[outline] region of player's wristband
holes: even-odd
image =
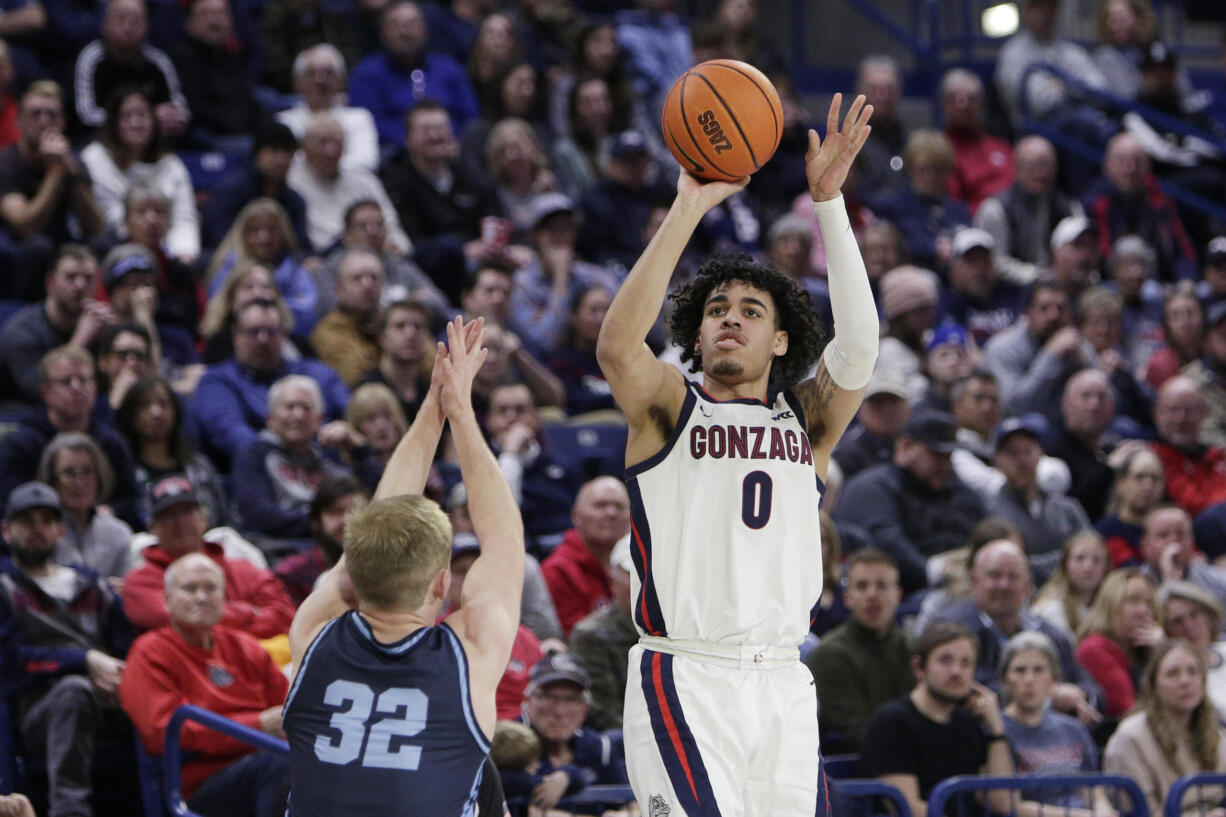
[[[989,734],[985,735],[986,741],[989,743],[1000,741],[1007,741],[1007,736],[1003,732],[998,734]]]

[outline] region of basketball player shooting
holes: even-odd
[[[424,815],[454,817],[472,814],[496,719],[495,689],[507,664],[518,623],[524,568],[523,531],[516,502],[477,424],[471,401],[471,382],[485,357],[482,320],[462,326],[458,318],[447,326],[448,345],[439,344],[431,385],[411,428],[395,450],[371,504],[355,512],[347,522],[342,560],[319,583],[297,613],[288,636],[297,672],[282,714],[290,745],[292,790],[287,814],[293,817]],[[465,580],[460,607],[435,626],[450,580],[451,525],[439,505],[421,496],[445,420],[450,423],[481,552]]]
[[[808,615],[822,588],[819,505],[831,451],[857,410],[877,357],[879,327],[872,293],[840,191],[851,164],[867,139],[872,108],[857,96],[840,127],[841,95],[834,95],[824,142],[811,130],[805,171],[827,252],[835,334],[820,356],[815,377],[794,386],[818,360],[822,331],[802,288],[774,269],[748,260],[713,258],[674,297],[670,334],[704,382],[690,382],[674,367],[656,359],[645,343],[681,254],[705,214],[749,181],[701,183],[683,171],[666,219],[612,301],[596,347],[600,365],[629,424],[625,477],[632,503],[633,613],[641,641],[631,649],[623,732],[631,782],[644,814],[673,816],[822,815],[829,804],[820,789],[818,729],[811,675],[798,659],[798,647],[808,630]]]

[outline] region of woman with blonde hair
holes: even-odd
[[[1226,641],[1220,639],[1224,615],[1222,606],[1213,595],[1196,584],[1186,581],[1167,581],[1160,587],[1159,598],[1162,607],[1165,632],[1171,638],[1183,639],[1201,651],[1206,667],[1206,677],[1208,694],[1221,720],[1226,723]]]
[[[1146,796],[1150,814],[1161,815],[1172,784],[1181,776],[1198,772],[1226,772],[1226,739],[1216,713],[1206,693],[1206,669],[1202,653],[1186,641],[1168,640],[1155,645],[1142,679],[1142,696],[1140,708],[1121,722],[1106,746],[1103,759],[1103,772],[1124,775],[1136,781]],[[1182,814],[1203,817],[1226,817],[1226,810],[1220,806],[1224,792],[1222,786],[1193,786],[1179,808]]]
[[[487,161],[501,207],[512,221],[514,228],[512,240],[522,242],[528,235],[532,226],[530,222],[534,211],[532,204],[540,194],[558,191],[557,181],[549,166],[548,161],[532,126],[523,118],[509,117],[497,122],[490,131],[486,146]]]
[[[360,386],[352,393],[350,401],[346,408],[344,419],[359,432],[376,451],[385,467],[409,425],[399,401],[393,392],[384,384],[371,382]]]
[[[232,357],[233,353],[232,330],[236,314],[242,306],[257,300],[271,301],[276,305],[283,326],[288,330],[293,324],[293,315],[275,285],[271,271],[260,264],[244,264],[237,267],[209,299],[200,325],[200,334],[206,344],[203,356],[205,364],[213,364]],[[288,337],[285,343],[286,360],[300,359],[303,355]]]
[[[1103,689],[1106,715],[1117,719],[1129,712],[1136,702],[1136,691],[1141,672],[1152,648],[1164,639],[1154,581],[1135,568],[1121,568],[1113,572],[1104,580],[1084,625],[1082,639],[1076,651],[1076,659]]]
[[[1065,541],[1060,561],[1054,573],[1038,592],[1030,607],[1031,612],[1047,621],[1074,641],[1082,624],[1088,617],[1093,601],[1110,567],[1107,548],[1101,536],[1089,529],[1074,534]]]
[[[298,244],[288,215],[278,202],[269,198],[258,198],[244,207],[214,253],[205,276],[207,291],[210,298],[219,290],[235,269],[246,265],[259,264],[272,271],[274,283],[291,310],[294,320],[293,335],[306,338],[317,319],[317,288],[311,272],[301,261]]]

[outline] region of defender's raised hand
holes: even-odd
[[[865,104],[867,98],[863,95],[856,96],[840,126],[841,94],[835,93],[829,109],[825,142],[822,141],[815,130],[809,130],[809,146],[805,156],[806,172],[811,197],[815,202],[833,199],[839,195],[852,163],[862,148],[872,129],[868,124],[874,107]]]
[[[440,379],[441,391],[441,402],[445,415],[452,420],[472,411],[471,388],[474,376],[486,359],[488,351],[483,345],[485,338],[484,322],[482,318],[464,325],[459,317],[447,325],[447,348],[440,353],[441,360],[436,363],[436,373]]]

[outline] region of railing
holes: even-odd
[[[1181,817],[1183,800],[1190,789],[1206,785],[1226,786],[1226,773],[1202,772],[1184,776],[1178,779],[1170,788],[1164,806],[1164,817]],[[1202,806],[1199,817],[1207,812]]]
[[[892,817],[912,817],[912,813],[905,797],[899,789],[892,785],[871,779],[830,779],[828,785],[833,799],[866,799],[881,798],[889,801],[892,807]]]
[[[1027,89],[1031,77],[1041,72],[1055,77],[1087,102],[1101,108],[1137,113],[1150,123],[1182,135],[1200,138],[1226,153],[1226,142],[1217,135],[1196,127],[1156,109],[1092,86],[1052,64],[1040,62],[1032,64],[1023,72],[1018,100],[1023,132],[1041,134],[1059,148],[1092,162],[1100,162],[1104,156],[1102,147],[1084,142],[1064,132],[1033,114]],[[1220,220],[1226,220],[1226,207],[1167,180],[1161,180],[1162,188],[1175,200]]]
[[[1029,791],[1039,789],[1057,790],[1102,787],[1113,790],[1121,790],[1128,795],[1132,807],[1127,810],[1120,808],[1117,798],[1112,800],[1118,811],[1131,817],[1150,817],[1146,798],[1137,783],[1130,778],[1119,775],[1096,774],[1074,775],[994,776],[957,776],[942,781],[930,792],[927,813],[933,817],[944,817],[949,801],[955,796],[961,794],[1005,790]],[[1058,817],[1065,808],[1053,805],[1050,812],[1054,817]],[[986,803],[983,808],[983,814],[989,813]],[[956,817],[967,817],[959,811]]]
[[[201,817],[188,809],[182,795],[181,772],[182,762],[180,742],[180,733],[184,722],[190,720],[260,749],[284,755],[289,755],[289,748],[286,742],[194,705],[182,705],[175,710],[167,726],[162,759],[162,782],[165,805],[175,817]]]

